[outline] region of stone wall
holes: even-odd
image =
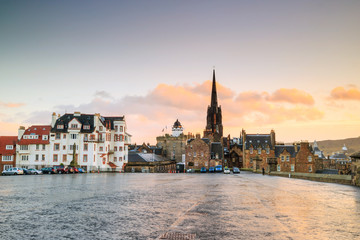
[[[186,153],[185,160],[186,158],[185,168],[188,169],[201,169],[201,167],[206,167],[204,168],[209,169],[210,165],[210,148],[208,144],[206,143],[201,139],[197,138],[189,142],[186,147]]]
[[[180,136],[176,137],[171,136],[168,134],[164,135],[166,136],[160,136],[156,138],[157,142],[157,146],[163,148],[163,153],[165,158],[171,160],[175,159],[176,162],[182,162],[182,155],[186,153],[185,152],[186,142],[188,138],[187,135],[185,135],[181,134]]]

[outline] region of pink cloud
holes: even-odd
[[[8,108],[17,108],[21,107],[25,105],[24,103],[8,103],[0,102],[0,106],[2,106]]]
[[[331,97],[335,99],[342,100],[360,100],[360,90],[355,87],[356,86],[352,86],[348,89],[343,88],[345,87],[338,87],[334,88],[331,92]]]
[[[268,100],[270,101],[279,102],[286,102],[294,104],[298,104],[312,105],[314,104],[314,100],[312,96],[304,91],[296,89],[290,89],[282,88],[277,90],[272,94],[268,96]]]

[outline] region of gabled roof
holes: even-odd
[[[128,156],[128,162],[154,162],[165,161],[166,159],[159,155],[154,154],[150,153],[129,153]]]
[[[64,133],[68,132],[69,122],[75,118],[77,120],[82,124],[80,132],[85,133],[90,133],[94,132],[95,128],[94,123],[94,115],[90,114],[79,114],[81,115],[75,114],[77,115],[71,114],[64,114],[64,115],[57,119],[54,126],[50,131],[55,133],[58,132]],[[86,125],[90,125],[90,129],[84,129],[85,124]],[[58,125],[63,125],[63,128],[58,129]],[[100,118],[101,121],[103,122],[104,119]]]
[[[109,129],[114,130],[114,121],[124,121],[124,116],[114,116],[110,117],[104,117],[105,126]]]
[[[256,149],[260,147],[263,149],[267,147],[265,146],[269,146],[271,150],[274,146],[271,145],[271,135],[269,134],[247,134],[246,137],[245,145],[245,149],[250,149],[251,144],[255,150]]]
[[[0,154],[6,156],[14,155],[16,152],[16,150],[17,136],[0,136]],[[13,147],[13,149],[6,149],[7,144],[8,145],[12,145]]]
[[[348,155],[347,157],[344,153],[336,153],[332,155],[331,154],[330,159],[348,159]]]
[[[49,144],[49,136],[51,128],[51,126],[49,125],[33,125],[25,130],[25,131],[18,143],[20,145],[39,144]],[[37,139],[30,139],[26,136],[38,136]],[[43,135],[48,136],[47,139],[48,140],[43,140]]]
[[[276,145],[275,148],[275,157],[279,157],[285,150],[289,153],[291,157],[296,157],[297,152],[295,151],[295,147],[292,145]]]

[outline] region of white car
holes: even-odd
[[[3,171],[2,174],[3,175],[23,175],[24,173],[22,169],[20,168],[10,168],[8,169]]]
[[[31,171],[29,172],[32,174],[38,175],[39,174],[43,174],[42,171],[32,168],[27,170]]]
[[[227,167],[225,167],[224,170],[224,174],[230,174],[230,169]]]

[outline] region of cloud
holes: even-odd
[[[337,87],[332,90],[330,95],[333,99],[342,100],[360,100],[360,90],[355,87],[356,86],[352,86],[348,89],[343,88],[345,87]]]
[[[312,105],[314,104],[314,100],[312,96],[304,91],[296,89],[290,89],[282,88],[277,90],[272,94],[268,96],[268,100],[270,101],[279,102],[286,102],[294,104],[299,104]]]
[[[171,133],[171,127],[177,118],[185,128],[185,133],[190,132],[195,133],[200,132],[204,129],[206,122],[207,107],[210,103],[211,87],[211,81],[206,81],[200,84],[188,85],[179,85],[159,84],[147,94],[143,96],[126,96],[120,99],[112,98],[104,91],[99,91],[95,93],[94,97],[90,102],[77,105],[60,105],[56,106],[50,111],[42,111],[34,112],[24,121],[31,124],[50,123],[51,119],[51,115],[53,111],[62,115],[66,112],[71,113],[77,111],[90,114],[99,113],[104,116],[114,116],[125,115],[127,120],[128,132],[133,135],[133,142],[142,143],[143,141],[155,143],[155,137],[163,134],[162,129],[167,126],[168,133]],[[227,128],[239,128],[239,132],[243,126],[269,126],[273,124],[283,123],[291,121],[300,122],[306,122],[322,118],[325,114],[310,104],[309,97],[304,91],[293,89],[288,90],[280,89],[271,94],[267,92],[250,91],[242,92],[237,95],[227,87],[217,84],[218,96],[218,102],[222,106],[223,118],[223,124],[225,128],[225,135]],[[288,93],[294,93],[295,97],[290,98]]]
[[[2,107],[11,108],[17,108],[21,107],[25,105],[24,103],[8,103],[0,102],[0,106]]]

